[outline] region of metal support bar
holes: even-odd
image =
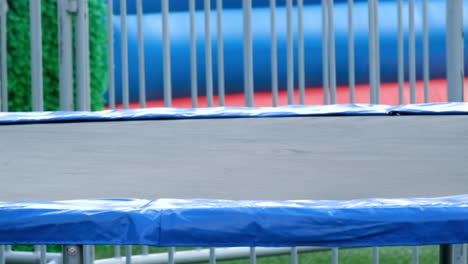
[[[6,264],[5,250],[5,246],[4,245],[0,245],[0,264]]]
[[[244,43],[244,75],[245,105],[248,107],[252,107],[254,104],[254,91],[253,68],[253,59],[252,26],[252,0],[243,0],[243,21]]]
[[[403,0],[398,0],[398,71],[399,103],[400,105],[404,104],[404,45],[403,24]]]
[[[252,264],[256,264],[256,248],[254,247],[250,247],[250,256],[249,261],[250,259],[249,263]]]
[[[274,107],[278,106],[278,66],[277,49],[277,45],[276,22],[276,0],[270,0],[270,26],[271,34],[270,32],[271,44],[271,71],[272,93],[272,104]]]
[[[213,106],[213,75],[212,60],[211,25],[210,19],[211,9],[211,0],[204,0],[205,34],[205,63],[206,85],[206,90],[208,108]]]
[[[130,245],[126,245],[125,248],[125,264],[132,264],[132,246]]]
[[[289,105],[294,105],[294,63],[293,40],[293,33],[292,10],[292,4],[293,0],[286,0],[287,18],[286,25],[287,23],[287,96]]]
[[[298,64],[299,96],[299,103],[304,105],[305,101],[305,60],[304,43],[304,39],[303,16],[303,0],[297,0],[298,20]]]
[[[175,262],[174,256],[175,254],[175,247],[169,247],[168,250],[168,264],[174,264]]]
[[[195,4],[195,0],[189,0],[190,18],[190,48],[191,58],[190,62],[191,66],[191,89],[192,107],[195,108],[198,106],[198,89],[197,66],[197,54],[196,35]]]
[[[7,53],[8,55],[7,46],[7,22],[8,4],[7,0],[0,0],[0,112],[8,112],[8,84],[7,61]]]
[[[409,0],[409,56],[409,68],[410,90],[410,103],[412,104],[416,103],[416,60],[415,37],[415,16],[414,12],[415,8],[415,0]]]
[[[209,263],[212,264],[216,264],[216,248],[212,247],[208,250],[210,250]]]
[[[164,103],[165,107],[172,107],[172,88],[171,65],[171,56],[170,45],[169,12],[169,0],[161,0],[162,23],[163,43],[163,63],[164,97]]]
[[[329,80],[331,100],[331,104],[336,104],[336,53],[335,40],[334,17],[334,0],[328,0],[328,17],[329,51],[329,68],[330,66],[329,73]]]
[[[413,264],[419,264],[419,247],[415,246],[414,248],[413,246]]]
[[[121,57],[122,93],[122,102],[124,110],[129,108],[129,84],[128,61],[128,44],[127,21],[126,23],[127,15],[127,0],[120,0],[120,9],[121,15],[120,13],[121,23]]]
[[[72,21],[71,12],[76,11],[76,5],[72,6],[72,3],[76,3],[75,1],[65,0],[60,0],[57,2],[58,20],[58,31],[59,53],[59,72],[60,106],[60,110],[65,111],[74,111],[74,106],[73,61],[72,25]]]
[[[217,0],[216,9],[217,7],[217,39],[218,61],[218,87],[219,105],[224,107],[225,103],[225,89],[224,66],[224,54],[223,31],[223,11],[222,0]]]
[[[373,264],[379,264],[379,248],[377,247],[373,247],[373,255],[372,253],[373,257]]]
[[[338,264],[339,262],[339,249],[335,247],[336,248],[332,248],[332,264]]]
[[[139,67],[138,65],[139,75],[139,101],[141,109],[146,107],[146,87],[145,64],[145,59],[144,44],[143,23],[142,25],[143,13],[142,0],[137,0],[136,4],[137,6],[138,31],[138,59]]]
[[[108,68],[109,88],[109,106],[111,109],[115,109],[115,74],[114,51],[114,42],[113,19],[113,0],[107,0],[107,38],[108,43],[107,47],[108,51],[108,64],[109,70]]]
[[[43,76],[42,53],[42,30],[41,7],[41,0],[30,0],[29,4],[30,12],[30,20],[31,42],[31,58],[32,90],[32,111],[43,111]]]
[[[379,56],[379,47],[378,20],[378,15],[377,0],[368,0],[368,10],[369,16],[368,20],[369,26],[369,68],[370,90],[370,102],[373,104],[379,104],[379,94],[380,78],[379,71],[380,67]]]
[[[63,264],[84,264],[83,253],[83,246],[79,245],[66,245],[64,246],[63,247]]]
[[[428,9],[428,5],[427,0],[423,0],[423,68],[424,90],[424,102],[428,104],[430,96],[429,85],[429,59],[430,61],[429,54],[429,42]]]
[[[463,10],[463,0],[451,0],[446,2],[446,12],[447,21],[446,25],[447,39],[447,68],[448,90],[448,102],[464,102],[464,55]]]
[[[292,247],[291,250],[291,259],[290,263],[293,264],[298,264],[298,252],[297,247]]]
[[[441,245],[440,248],[440,264],[467,264],[467,250],[466,245],[462,244],[452,244],[448,245]]]
[[[328,12],[327,10],[328,0],[322,0],[321,4],[322,10],[322,73],[324,100],[325,105],[329,104],[329,65],[328,36]]]
[[[353,4],[354,0],[348,0],[348,29],[349,27],[348,34],[348,62],[349,66],[348,71],[349,84],[350,94],[350,103],[353,104],[355,103],[355,54],[354,39],[353,10]]]
[[[88,4],[88,0],[77,0],[78,7],[76,19],[76,48],[77,90],[78,110],[83,111],[91,111],[90,88],[90,77],[89,46],[89,27]]]

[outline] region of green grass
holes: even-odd
[[[379,247],[380,263],[387,264],[401,264],[412,263],[412,247]],[[340,263],[347,264],[372,263],[372,248],[349,248],[347,249],[340,249],[339,254]],[[321,252],[299,253],[299,263],[304,264],[327,264],[331,263],[331,251],[323,251]],[[424,246],[419,248],[420,264],[434,264],[439,263],[439,253],[438,246]],[[263,257],[257,258],[257,264],[285,264],[290,263],[290,255],[281,255],[283,256]],[[96,246],[96,259],[100,259],[113,257],[114,251],[113,246]],[[241,260],[221,261],[217,263],[230,264],[249,264],[249,259],[239,259]],[[166,252],[168,248],[149,247],[149,253],[155,253]],[[15,250],[23,250],[28,251],[32,250],[32,246],[14,246]],[[141,254],[141,246],[132,246],[133,255]],[[60,251],[60,246],[49,246],[47,250],[55,252]],[[178,251],[192,249],[194,248],[177,248]],[[124,255],[126,250],[121,246],[121,254]]]

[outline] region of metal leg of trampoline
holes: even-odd
[[[440,245],[440,264],[466,264],[468,259],[467,256],[467,250],[466,245],[462,244],[451,244],[449,245]]]
[[[83,251],[83,246],[81,245],[64,245],[63,248],[63,264],[84,264]]]

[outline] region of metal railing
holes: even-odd
[[[88,0],[58,0],[59,56],[60,110],[90,110],[90,63]],[[269,0],[269,23],[271,42],[271,68],[270,72],[272,105],[278,106],[279,77],[277,35],[279,25],[286,24],[286,86],[288,104],[305,104],[307,96],[306,81],[309,76],[305,59],[311,56],[305,48],[305,28],[309,19],[304,17],[304,0],[286,0],[286,21],[278,21],[276,0]],[[415,16],[422,16],[422,67],[424,103],[430,102],[430,33],[428,11],[428,0],[422,0],[422,14],[417,13],[414,0],[395,0],[398,23],[397,47],[398,99],[399,104],[405,104],[405,34],[408,33],[409,103],[416,103],[416,32]],[[369,62],[356,60],[355,45],[355,14],[353,0],[347,0],[348,41],[347,46],[349,103],[356,103],[356,67],[361,63],[368,64],[369,78],[369,103],[376,104],[381,103],[381,54],[379,0],[368,0],[368,44]],[[107,9],[108,51],[108,108],[116,108],[116,94],[122,92],[122,108],[130,108],[129,53],[127,23],[127,0],[120,0],[120,15],[114,15],[114,1],[109,0]],[[216,0],[216,40],[212,40],[212,1],[204,0],[204,66],[207,107],[226,105],[226,77],[231,73],[225,64],[225,45],[233,45],[225,40],[224,22],[222,0]],[[446,58],[448,102],[459,102],[464,100],[464,71],[463,0],[446,1]],[[335,4],[333,0],[321,0],[322,28],[322,84],[324,104],[337,104],[337,54],[335,36]],[[31,56],[32,85],[31,89],[32,111],[42,111],[44,107],[41,17],[41,0],[30,0]],[[255,106],[254,60],[252,24],[258,19],[253,15],[252,0],[242,0],[242,12],[243,42],[243,64],[235,66],[243,68],[243,86],[246,106]],[[173,105],[173,69],[182,65],[175,65],[171,58],[171,44],[170,11],[171,0],[161,0],[162,63],[158,66],[163,69],[163,96],[164,106],[169,107]],[[197,13],[195,0],[188,0],[190,55],[186,60],[190,67],[190,94],[192,107],[199,107],[199,83],[197,62],[200,58],[197,51],[197,30],[195,19]],[[145,52],[144,13],[143,0],[136,0],[136,12],[138,36],[138,102],[140,107],[147,107],[147,81]],[[8,0],[0,0],[0,102],[2,111],[8,111],[7,28]],[[115,46],[120,41],[121,70],[121,86],[116,87]],[[120,19],[121,39],[114,39],[114,21]],[[216,42],[216,67],[214,67],[212,42]],[[72,27],[74,23],[75,29],[75,42],[73,46]],[[215,102],[215,79],[219,102]],[[298,101],[295,101],[295,90],[298,90]],[[404,14],[406,3],[408,14]],[[407,33],[404,25],[409,24]],[[72,16],[77,20],[72,24]]]

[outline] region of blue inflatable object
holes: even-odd
[[[146,120],[173,119],[191,119],[216,118],[283,117],[306,116],[350,116],[389,115],[454,115],[459,114],[468,115],[468,103],[443,103],[439,104],[429,104],[400,106],[394,107],[386,105],[366,105],[362,104],[354,105],[334,105],[312,106],[297,105],[291,106],[269,107],[222,107],[190,109],[182,108],[154,108],[123,110],[109,110],[92,112],[20,112],[0,113],[0,125],[35,123],[68,122],[105,121]]]
[[[187,12],[173,12],[169,21],[171,44],[172,76],[173,98],[190,97],[190,43],[189,16]],[[226,9],[223,14],[226,93],[243,93],[243,30],[241,9]],[[161,15],[156,13],[144,15],[143,21],[145,36],[147,100],[163,99]],[[253,51],[255,91],[271,91],[271,73],[269,8],[258,7],[253,9]],[[322,87],[322,47],[321,6],[312,4],[304,7],[305,60],[306,78],[306,87]],[[380,18],[381,82],[397,82],[397,9],[396,2],[381,2],[379,6]],[[432,0],[428,5],[430,36],[430,66],[431,78],[446,78],[445,24],[445,0]],[[356,79],[357,84],[368,83],[369,67],[367,2],[357,2],[354,7],[355,19],[354,25],[355,33]],[[348,41],[347,4],[338,2],[335,6],[335,23],[337,78],[337,85],[346,85],[348,81]],[[128,26],[130,102],[138,102],[138,67],[137,20],[135,15],[130,15],[127,20]],[[279,89],[286,89],[286,9],[280,6],[277,11],[277,28]],[[205,60],[204,15],[202,10],[196,13],[198,83],[199,95],[205,95]],[[121,64],[120,19],[116,15],[114,21],[115,34],[116,76],[117,102],[121,102]],[[422,79],[422,16],[416,15],[416,46],[417,78]],[[212,11],[211,35],[213,48],[214,90],[217,93],[217,69],[216,12]],[[408,12],[406,3],[404,7],[405,32],[408,30],[407,17]],[[465,52],[465,68],[468,68],[468,52]],[[295,47],[295,62],[297,67],[297,41]],[[465,30],[468,30],[468,16],[465,20]],[[417,14],[421,14],[421,8],[418,4]],[[408,65],[405,65],[406,76],[408,74]],[[409,47],[405,36],[405,48]],[[464,47],[468,51],[468,40]],[[468,0],[464,1],[468,6]]]
[[[83,200],[52,202],[0,202],[0,244],[105,244],[128,245],[179,246],[312,246],[345,247],[442,244],[460,244],[468,242],[468,195],[439,198],[389,199],[372,199],[345,201],[252,201],[196,200]]]

